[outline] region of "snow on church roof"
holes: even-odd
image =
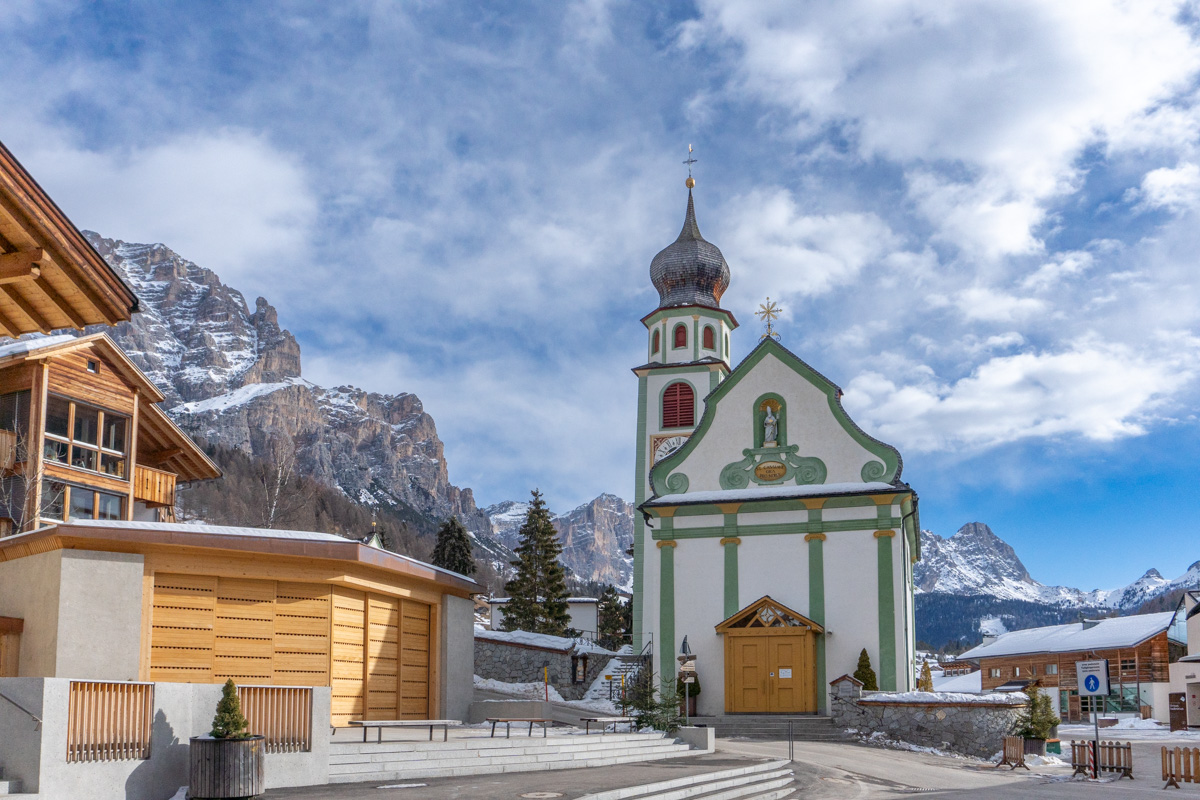
[[[898,487],[884,482],[868,482],[866,483],[841,483],[781,486],[761,486],[742,489],[693,492],[682,494],[671,494],[652,499],[644,504],[648,507],[686,505],[691,504],[791,498],[804,497],[905,491],[908,487]]]
[[[1020,630],[1001,635],[994,641],[980,645],[958,656],[958,660],[1042,653],[1087,651],[1131,647],[1169,628],[1175,614],[1168,612],[1121,617]]]

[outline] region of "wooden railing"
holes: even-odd
[[[71,681],[69,692],[66,762],[88,762],[145,759],[149,758],[151,729],[154,701],[153,683]]]
[[[237,692],[251,733],[266,736],[266,753],[307,752],[311,750],[312,712],[312,689],[304,687],[240,686]]]
[[[17,433],[5,430],[0,430],[0,470],[10,471],[15,468],[17,461]]]
[[[1076,741],[1071,741],[1073,776],[1080,775],[1098,777],[1100,772],[1118,772],[1118,778],[1125,777],[1133,778],[1132,772],[1133,764],[1131,743],[1112,741]]]
[[[1179,788],[1179,782],[1192,783],[1200,783],[1200,748],[1184,748],[1176,747],[1171,750],[1165,746],[1161,747],[1162,764],[1162,777],[1165,782],[1164,789],[1170,787]]]
[[[995,766],[1010,766],[1010,770],[1014,770],[1018,767],[1022,767],[1029,771],[1029,767],[1025,763],[1024,740],[1021,736],[1003,736],[1002,755],[1002,760]]]
[[[175,502],[176,477],[174,473],[140,465],[136,465],[134,476],[134,498],[144,502],[150,506],[174,506]]]

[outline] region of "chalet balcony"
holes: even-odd
[[[149,467],[139,465],[135,467],[134,480],[134,500],[143,502],[149,507],[173,507],[175,503],[176,481],[176,474]]]

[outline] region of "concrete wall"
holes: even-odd
[[[144,560],[143,555],[75,550],[63,550],[62,554],[58,620],[57,660],[54,677],[66,678],[134,681],[139,678]]]
[[[60,597],[61,568],[63,551],[51,551],[0,563],[0,615],[24,619],[24,630],[21,635],[19,673],[23,677],[53,677],[56,673],[58,645],[58,617]]]
[[[1015,728],[1018,718],[1026,706],[1023,695],[1007,704],[927,703],[896,703],[873,699],[869,695],[858,700],[835,697],[831,700],[831,714],[836,725],[845,729],[855,729],[860,736],[881,732],[891,739],[987,759],[1002,748],[1002,739]]]
[[[598,632],[598,602],[568,602],[569,627],[579,631]],[[490,623],[493,630],[503,630],[504,613],[507,603],[499,603],[493,602],[490,606]]]
[[[444,594],[440,618],[441,663],[440,668],[441,684],[439,688],[442,708],[438,713],[445,719],[466,720],[473,697],[474,655],[473,638],[474,620],[473,602],[469,599]]]
[[[87,798],[91,800],[166,800],[188,781],[188,738],[208,734],[222,687],[217,684],[155,683],[150,758],[146,760],[76,763],[66,763],[67,713],[70,680],[64,679],[0,679],[0,693],[36,702],[37,707],[21,702],[43,718],[40,733],[21,723],[21,718],[0,707],[0,724],[6,736],[0,737],[0,761],[9,776],[21,779],[28,791],[36,791],[44,798]],[[329,740],[325,727],[330,713],[330,691],[326,686],[313,688],[313,718],[312,749],[306,753],[269,754],[266,759],[267,788],[321,784],[328,782]],[[6,735],[12,730],[24,735]],[[0,706],[10,705],[0,699]]]

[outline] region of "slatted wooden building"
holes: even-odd
[[[352,719],[421,719],[461,714],[471,692],[472,593],[481,588],[468,578],[345,538],[321,533],[121,521],[79,520],[0,539],[0,616],[22,621],[16,675],[191,683],[222,683],[230,678],[240,685],[329,686],[332,691],[332,725],[342,725]],[[50,586],[60,595],[57,614],[49,614],[39,599]]]

